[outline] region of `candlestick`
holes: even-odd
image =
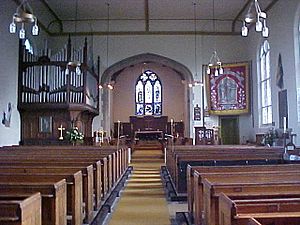
[[[119,139],[120,133],[120,121],[118,121],[118,130],[117,133],[118,131],[117,135]]]
[[[173,135],[173,124],[174,120],[172,118],[171,121],[171,126],[170,124],[171,131],[171,135]]]
[[[120,130],[120,122],[118,119],[118,124],[117,137],[117,150],[119,146],[119,142]]]

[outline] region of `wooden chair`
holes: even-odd
[[[210,145],[214,144],[214,130],[212,129],[208,129],[205,127],[195,127],[196,145]]]

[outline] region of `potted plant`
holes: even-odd
[[[269,128],[269,131],[265,133],[265,134],[262,141],[264,145],[273,146],[275,139],[276,137],[277,139],[278,135],[274,129],[275,128],[271,128],[270,130]]]

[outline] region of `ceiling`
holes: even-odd
[[[242,21],[254,0],[29,0],[28,1],[42,28],[50,35],[58,36],[76,32],[79,35],[85,35],[91,33],[98,35],[105,35],[109,32],[110,35],[125,35],[130,34],[135,35],[164,34],[172,35],[173,34],[195,34],[195,24],[197,34],[234,35],[239,34]],[[279,0],[259,0],[260,7],[264,11],[270,10]],[[21,0],[10,0],[18,4]],[[76,10],[76,1],[78,6]]]

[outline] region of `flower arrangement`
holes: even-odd
[[[276,138],[278,138],[278,133],[273,129],[275,128],[271,128],[270,130],[265,133],[263,138],[262,140],[262,144],[270,146],[272,146]]]
[[[84,137],[84,135],[80,132],[79,131],[78,127],[75,127],[73,128],[69,131],[66,132],[67,136],[67,138],[74,146],[77,143],[83,143]]]

